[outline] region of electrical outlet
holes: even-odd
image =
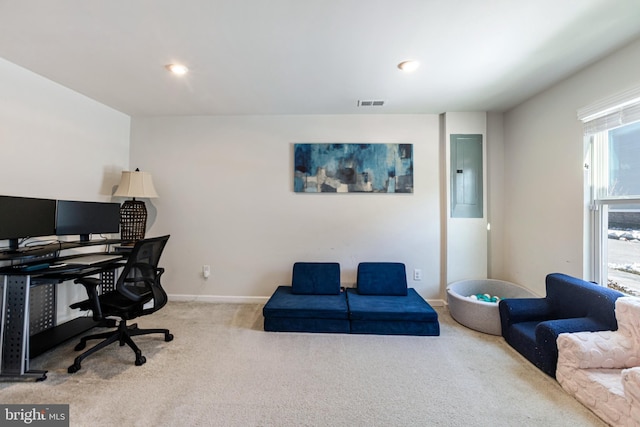
[[[203,265],[202,272],[203,276],[205,279],[209,277],[210,275],[211,269],[209,265]]]
[[[414,281],[420,281],[422,278],[422,273],[421,269],[414,269],[414,273],[413,276]]]

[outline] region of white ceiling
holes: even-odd
[[[438,113],[446,111],[504,111],[640,36],[640,0],[131,0],[0,0],[0,57],[130,115],[313,114],[386,113]],[[178,61],[190,67],[190,73],[181,78],[168,74],[163,65]],[[421,66],[414,74],[402,74],[395,66],[407,58],[421,61]],[[357,107],[358,100],[385,100],[384,107]]]

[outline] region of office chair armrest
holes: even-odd
[[[153,297],[153,307],[143,310],[143,314],[149,314],[163,307],[167,303],[168,299],[167,295],[161,285],[160,278],[164,272],[164,268],[157,267],[156,270],[155,282],[151,286],[151,290]]]
[[[99,321],[104,319],[101,309],[98,292],[98,287],[101,283],[100,279],[91,277],[84,278],[75,279],[74,283],[80,284],[84,286],[87,293],[88,298],[93,314],[93,320]],[[74,305],[71,305],[72,308],[77,308]]]

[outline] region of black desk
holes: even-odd
[[[99,324],[92,319],[85,317],[74,319],[61,325],[49,324],[46,320],[42,331],[30,337],[30,315],[31,291],[48,285],[54,289],[56,284],[82,277],[111,272],[122,264],[117,260],[111,260],[106,262],[87,266],[69,264],[63,267],[50,267],[34,270],[14,266],[0,267],[0,305],[2,309],[2,317],[0,321],[0,380],[34,379],[39,380],[46,380],[46,371],[33,371],[29,369],[29,358],[39,354],[60,343]],[[47,250],[58,251],[57,244],[44,248],[8,254],[0,254],[0,259],[17,260],[32,259],[26,263],[27,266],[45,262],[51,264],[69,261],[69,257],[47,257]],[[86,246],[88,242],[65,242],[63,249]],[[93,241],[93,245],[107,245],[121,241],[108,240],[110,241]],[[55,302],[52,307],[47,308],[55,318]],[[120,253],[123,260],[127,253]],[[34,260],[38,256],[47,258]],[[25,257],[26,252],[29,256]]]

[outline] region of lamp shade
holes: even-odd
[[[155,198],[159,197],[154,187],[151,174],[147,172],[135,171],[122,171],[121,181],[120,182],[114,196],[121,197],[128,197]]]

